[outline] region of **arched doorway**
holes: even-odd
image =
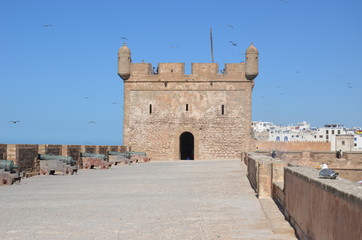
[[[180,135],[180,147],[179,145],[180,153],[180,159],[183,160],[194,160],[194,137],[192,133],[188,132],[185,132]]]

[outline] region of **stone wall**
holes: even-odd
[[[350,151],[352,152],[343,152],[343,158],[344,158],[348,161],[358,164],[362,164],[362,154],[361,150],[360,152],[354,151]]]
[[[62,145],[54,145],[43,144],[39,145],[39,154],[49,154],[58,155],[62,155]]]
[[[5,160],[7,159],[7,145],[5,144],[0,144],[0,159]]]
[[[287,217],[296,230],[297,234],[301,240],[313,239],[324,240],[357,239],[361,239],[362,227],[362,200],[361,187],[358,183],[354,183],[344,179],[334,180],[322,179],[318,178],[318,171],[314,169],[301,167],[287,167],[285,170],[284,192],[285,196],[285,201],[284,210]]]
[[[315,152],[311,152],[311,157],[313,160],[314,161],[319,164],[326,163],[333,161],[335,158],[336,160],[336,154],[335,152],[327,151],[313,151]]]
[[[38,153],[39,151],[39,147],[38,145],[26,144],[8,144],[7,147],[7,160],[15,161],[14,162],[14,164],[18,166],[20,171],[25,172],[39,172],[39,164],[37,164]]]
[[[332,151],[322,151],[300,152],[277,152],[277,158],[288,162],[289,163],[302,166],[306,166],[314,168],[320,168],[321,163],[326,163],[330,168],[335,170],[339,172],[339,176],[343,178],[348,179],[352,181],[358,181],[362,180],[362,152],[344,152],[342,158],[336,158],[336,152]],[[260,154],[270,156],[270,152],[257,152]]]
[[[249,151],[251,147],[251,95],[254,82],[246,79],[244,73],[245,63],[226,64],[226,74],[218,74],[218,65],[214,63],[192,63],[192,74],[187,76],[184,72],[184,63],[160,63],[158,67],[158,74],[151,74],[152,65],[148,63],[132,63],[131,68],[131,77],[125,81],[124,90],[124,144],[132,146],[134,151],[147,152],[152,159],[159,160],[175,160],[180,159],[180,137],[183,132],[190,132],[194,138],[194,159],[225,159],[240,158],[240,151]]]
[[[360,239],[362,231],[362,198],[362,185],[339,177],[338,180],[320,179],[318,170],[312,168],[293,165],[290,163],[262,155],[258,153],[242,153],[242,159],[247,165],[249,181],[256,192],[259,198],[269,197],[274,199],[287,219],[296,231],[298,239],[305,240],[315,239],[322,240],[353,239]]]
[[[97,149],[97,146],[87,145],[82,145],[81,150],[82,153],[96,153]]]
[[[272,197],[273,189],[273,184],[283,182],[284,180],[284,167],[288,165],[287,162],[272,158],[271,157],[262,155],[258,153],[248,153],[245,155],[243,155],[245,164],[247,165],[247,174],[250,184],[256,193],[259,198],[268,198]]]
[[[293,151],[286,152],[282,151],[284,152],[278,152],[278,156],[276,156],[282,159],[294,160],[298,160],[302,158],[303,158],[304,155],[303,152]]]
[[[63,145],[63,149],[62,154],[64,156],[68,156],[72,157],[76,164],[79,168],[82,168],[81,154],[81,150],[82,146],[80,145]]]
[[[77,162],[79,167],[81,167],[81,152],[107,154],[108,151],[124,151],[130,149],[125,146],[106,146],[84,145],[50,145],[44,144],[40,145],[26,144],[0,144],[0,154],[5,155],[7,160],[14,161],[15,165],[18,165],[20,170],[26,174],[33,175],[29,173],[39,172],[38,154],[49,154],[66,156],[70,156]]]
[[[254,143],[254,148],[252,148],[256,151],[273,151],[273,150],[286,152],[295,151],[330,151],[331,147],[330,142],[298,142],[290,141],[286,142],[270,141],[261,141],[255,140]]]
[[[132,151],[132,147],[130,146],[120,146],[120,147],[119,151],[122,152],[128,152]]]
[[[335,171],[339,173],[339,177],[342,178],[350,180],[354,182],[362,181],[362,169],[361,167],[359,168],[331,168]]]
[[[110,147],[106,146],[98,146],[98,153],[101,154],[107,154],[108,150],[109,152],[108,148]]]

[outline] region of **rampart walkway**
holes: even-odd
[[[284,221],[279,219],[268,220],[274,208],[269,206],[266,214],[251,188],[245,174],[245,167],[237,160],[225,161],[187,161],[142,163],[129,166],[117,166],[107,170],[82,170],[75,176],[39,176],[27,179],[19,184],[0,187],[0,240],[25,239],[50,239],[54,240],[99,239],[115,240],[122,239],[173,240],[206,239],[295,239],[292,234],[277,234],[272,224]]]

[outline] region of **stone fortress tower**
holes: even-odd
[[[147,152],[148,156],[155,160],[173,160],[188,159],[192,160],[211,159],[232,159],[239,158],[241,151],[250,151],[252,139],[251,130],[251,114],[252,92],[255,78],[258,74],[258,49],[251,44],[246,51],[246,63],[225,63],[225,71],[221,74],[218,70],[218,63],[192,63],[192,74],[187,76],[184,72],[184,63],[160,63],[155,72],[151,63],[131,63],[131,51],[125,44],[120,48],[118,54],[118,75],[124,80],[124,144],[132,147],[132,151],[140,151]]]

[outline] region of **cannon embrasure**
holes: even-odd
[[[117,165],[119,163],[129,164],[129,166],[132,162],[131,158],[129,153],[125,153],[113,151],[110,151],[108,152],[109,162],[115,165]]]
[[[13,161],[4,160],[0,160],[0,185],[10,185],[17,181],[20,182],[21,180],[21,174],[16,165],[15,166]]]
[[[57,171],[61,171],[63,174],[70,174],[72,175],[77,172],[78,169],[76,165],[75,167],[75,162],[72,157],[48,154],[40,154],[39,153],[38,158],[40,161],[40,174],[47,175],[53,174]]]
[[[151,158],[148,158],[145,152],[127,152],[131,155],[131,159],[136,161],[137,162],[141,161],[143,162],[147,162],[151,161]]]
[[[83,153],[81,153],[81,154],[83,165],[83,167],[86,169],[92,169],[96,166],[102,169],[108,169],[112,164],[112,163],[107,161],[109,157],[104,154]]]

